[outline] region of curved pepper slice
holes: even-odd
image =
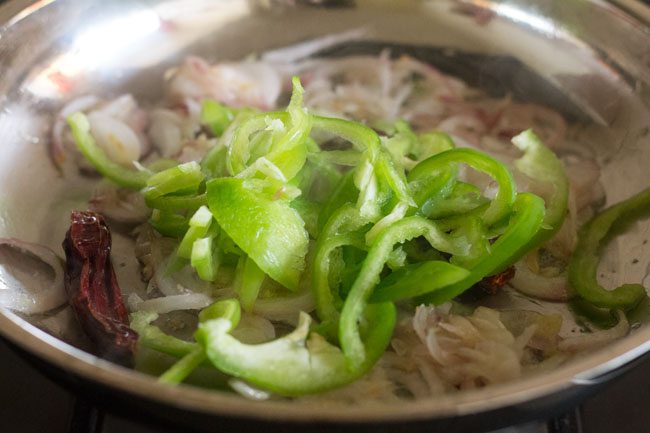
[[[221,371],[244,380],[254,385],[285,396],[296,396],[320,392],[339,387],[354,381],[368,372],[384,352],[391,339],[396,317],[395,307],[390,302],[369,306],[366,311],[367,331],[362,340],[366,355],[364,361],[353,368],[349,368],[344,355],[339,348],[330,344],[321,335],[308,331],[312,319],[306,313],[301,312],[298,326],[293,332],[270,342],[256,345],[248,345],[242,343],[229,334],[232,325],[230,321],[222,318],[208,321],[200,324],[195,336],[200,345],[204,348],[209,360]]]
[[[334,320],[339,316],[336,306],[338,299],[331,289],[329,284],[330,274],[330,255],[336,249],[346,245],[355,245],[361,247],[365,246],[363,234],[353,233],[367,223],[359,214],[358,210],[349,204],[345,204],[336,211],[327,222],[323,229],[316,245],[312,266],[312,290],[315,299],[317,313],[322,322]]]
[[[145,170],[141,171],[131,170],[125,168],[119,164],[111,161],[105,153],[96,143],[90,131],[90,124],[86,116],[80,112],[76,112],[68,117],[67,121],[71,129],[74,140],[79,150],[98,172],[118,185],[127,188],[137,190],[141,189],[146,186],[147,180],[150,177],[151,173]]]
[[[524,152],[523,156],[514,162],[515,167],[536,182],[551,184],[553,191],[548,198],[544,198],[546,206],[546,214],[542,228],[529,241],[528,248],[533,249],[552,237],[561,227],[567,212],[569,188],[569,181],[561,161],[557,157],[550,149],[546,147],[532,130],[526,130],[512,139],[513,144]]]
[[[527,251],[528,240],[541,228],[545,213],[544,201],[539,197],[530,193],[519,193],[513,206],[513,214],[505,231],[491,246],[489,253],[476,261],[474,266],[470,270],[470,274],[464,279],[457,283],[420,298],[422,302],[439,305],[452,299],[471,287],[487,276],[493,275],[503,270],[521,258]]]
[[[625,200],[602,211],[580,229],[577,245],[569,263],[568,272],[569,283],[581,297],[596,306],[604,308],[617,308],[630,309],[639,303],[646,295],[645,288],[640,284],[625,284],[611,291],[606,290],[598,283],[597,276],[598,267],[600,260],[599,252],[612,228],[633,221],[638,214],[650,211],[650,187]]]
[[[293,91],[290,103],[287,108],[287,112],[289,116],[288,129],[285,135],[279,139],[272,145],[266,157],[280,169],[288,180],[293,179],[300,171],[306,162],[307,154],[307,140],[311,132],[312,118],[303,106],[303,96],[304,90],[298,78],[293,76]]]
[[[455,243],[431,221],[417,216],[413,216],[401,220],[388,227],[376,238],[346,299],[341,314],[339,325],[339,339],[344,352],[352,368],[364,363],[368,355],[360,336],[359,325],[368,300],[374,288],[379,281],[380,275],[395,245],[417,237],[424,236],[434,249],[450,253],[463,253],[468,247],[461,242]]]
[[[489,156],[476,150],[465,148],[455,148],[434,155],[419,163],[409,174],[409,179],[415,179],[447,168],[450,164],[459,163],[467,164],[474,169],[487,174],[496,180],[499,185],[497,194],[483,215],[484,224],[488,227],[502,220],[509,214],[516,195],[516,188],[514,180],[509,170],[504,164]]]
[[[385,278],[377,285],[369,299],[369,302],[379,302],[394,301],[411,298],[422,295],[440,288],[449,286],[462,280],[468,276],[470,272],[463,268],[444,261],[428,261],[424,262],[407,265],[397,270]]]
[[[206,186],[209,209],[220,226],[228,235],[257,265],[264,273],[291,290],[297,290],[301,273],[304,268],[309,238],[300,215],[284,201],[272,200],[262,193],[246,188],[244,179],[232,178],[217,178],[209,181]]]

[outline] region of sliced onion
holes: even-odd
[[[315,302],[311,291],[307,290],[302,295],[288,297],[261,299],[256,300],[253,309],[254,313],[267,319],[272,321],[283,322],[295,326],[298,322],[299,312],[302,311],[309,313],[315,309]]]
[[[275,338],[275,329],[269,320],[256,315],[243,313],[238,326],[230,333],[236,338],[246,344],[257,344],[267,342]]]
[[[628,334],[630,327],[629,323],[624,312],[617,310],[618,321],[617,325],[611,328],[583,334],[578,336],[565,338],[558,345],[558,349],[565,352],[578,352],[590,349],[601,347]]]
[[[533,128],[537,134],[547,146],[555,148],[562,144],[565,138],[567,127],[566,122],[562,116],[555,111],[540,105],[513,103],[506,108],[502,112],[490,133],[499,137],[509,138],[529,128]]]
[[[238,107],[254,106],[261,109],[266,110],[273,108],[282,90],[283,75],[279,70],[264,62],[254,62],[222,63],[212,66],[202,59],[197,57],[188,57],[182,65],[173,73],[169,86],[169,98],[174,102],[183,103],[188,99],[200,100],[206,98],[213,98],[229,106]]]
[[[544,300],[558,302],[565,302],[569,300],[570,294],[566,273],[553,277],[547,277],[535,273],[523,262],[521,261],[515,264],[515,274],[509,283],[517,290],[525,295]]]
[[[65,150],[64,133],[66,126],[66,118],[75,112],[87,110],[97,105],[100,101],[100,99],[94,95],[86,95],[72,100],[61,109],[57,115],[52,128],[50,147],[51,155],[55,165],[59,166],[65,161]]]
[[[129,125],[122,121],[100,111],[93,111],[88,116],[92,134],[98,145],[107,155],[111,160],[127,167],[133,167],[133,161],[138,161],[141,155],[143,147],[139,137]]]
[[[147,311],[162,314],[180,310],[200,310],[210,305],[214,300],[210,297],[201,293],[186,293],[183,294],[159,297],[138,302],[138,299],[130,297],[128,302],[133,311]]]
[[[159,151],[161,156],[167,158],[175,156],[180,153],[183,143],[183,136],[182,125],[183,121],[180,115],[173,111],[165,109],[159,109],[151,112],[151,123],[148,131],[148,135],[152,142],[154,147]]]
[[[40,314],[61,306],[67,302],[67,298],[64,286],[64,273],[62,263],[53,251],[44,246],[10,238],[8,239],[0,239],[0,306],[26,314]]]
[[[271,393],[267,391],[256,388],[243,381],[236,379],[230,379],[228,382],[229,386],[235,391],[242,396],[251,400],[260,401],[267,400],[271,397]]]

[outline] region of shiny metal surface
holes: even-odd
[[[40,242],[58,250],[66,222],[66,211],[82,201],[88,192],[88,186],[67,186],[49,163],[46,146],[53,114],[65,101],[88,92],[113,95],[128,88],[139,99],[151,102],[159,97],[164,71],[190,52],[213,60],[236,59],[328,34],[362,28],[364,40],[445,47],[451,52],[466,52],[519,59],[520,63],[507,63],[507,68],[527,68],[546,80],[566,98],[552,101],[557,109],[576,118],[578,141],[597,153],[605,168],[602,175],[608,202],[615,202],[648,185],[647,167],[650,163],[650,29],[611,4],[600,1],[541,0],[533,1],[371,0],[336,2],[273,0],[193,0],[101,1],[43,0],[35,2],[16,0],[0,6],[0,135],[3,147],[0,157],[0,235]],[[158,384],[155,379],[108,363],[59,340],[4,309],[0,313],[0,333],[32,353],[75,374],[168,405],[212,414],[281,420],[324,420],[329,422],[436,419],[476,413],[514,405],[599,381],[600,377],[650,350],[650,326],[642,324],[627,338],[548,373],[489,388],[403,404],[334,407],[304,404],[298,412],[291,402],[250,403],[234,395],[182,386],[175,388]],[[644,279],[650,257],[649,228],[646,223],[620,238],[609,252],[619,265],[602,273],[611,284]],[[536,93],[529,82],[513,81],[500,84],[523,95]]]

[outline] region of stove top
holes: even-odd
[[[150,427],[140,420],[127,420],[89,404],[48,379],[21,358],[0,339],[0,432],[38,433],[161,433],[165,430]],[[510,427],[493,433],[640,433],[650,431],[650,362],[649,360],[605,388],[585,402],[578,408],[567,408],[567,413],[557,418]]]

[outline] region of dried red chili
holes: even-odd
[[[496,295],[500,290],[504,286],[515,276],[515,269],[513,265],[500,272],[494,275],[483,278],[482,280],[475,284],[468,290],[459,296],[460,302],[474,303],[487,296]]]
[[[515,269],[513,265],[503,271],[497,274],[483,278],[480,282],[476,284],[476,287],[488,294],[493,295],[497,294],[500,289],[505,285],[513,278],[515,274]]]
[[[134,349],[139,335],[129,327],[128,315],[110,258],[111,244],[111,235],[102,215],[88,211],[73,211],[71,215],[71,225],[62,244],[66,254],[65,285],[70,303],[82,328],[94,345],[97,355],[124,365],[132,365]]]

